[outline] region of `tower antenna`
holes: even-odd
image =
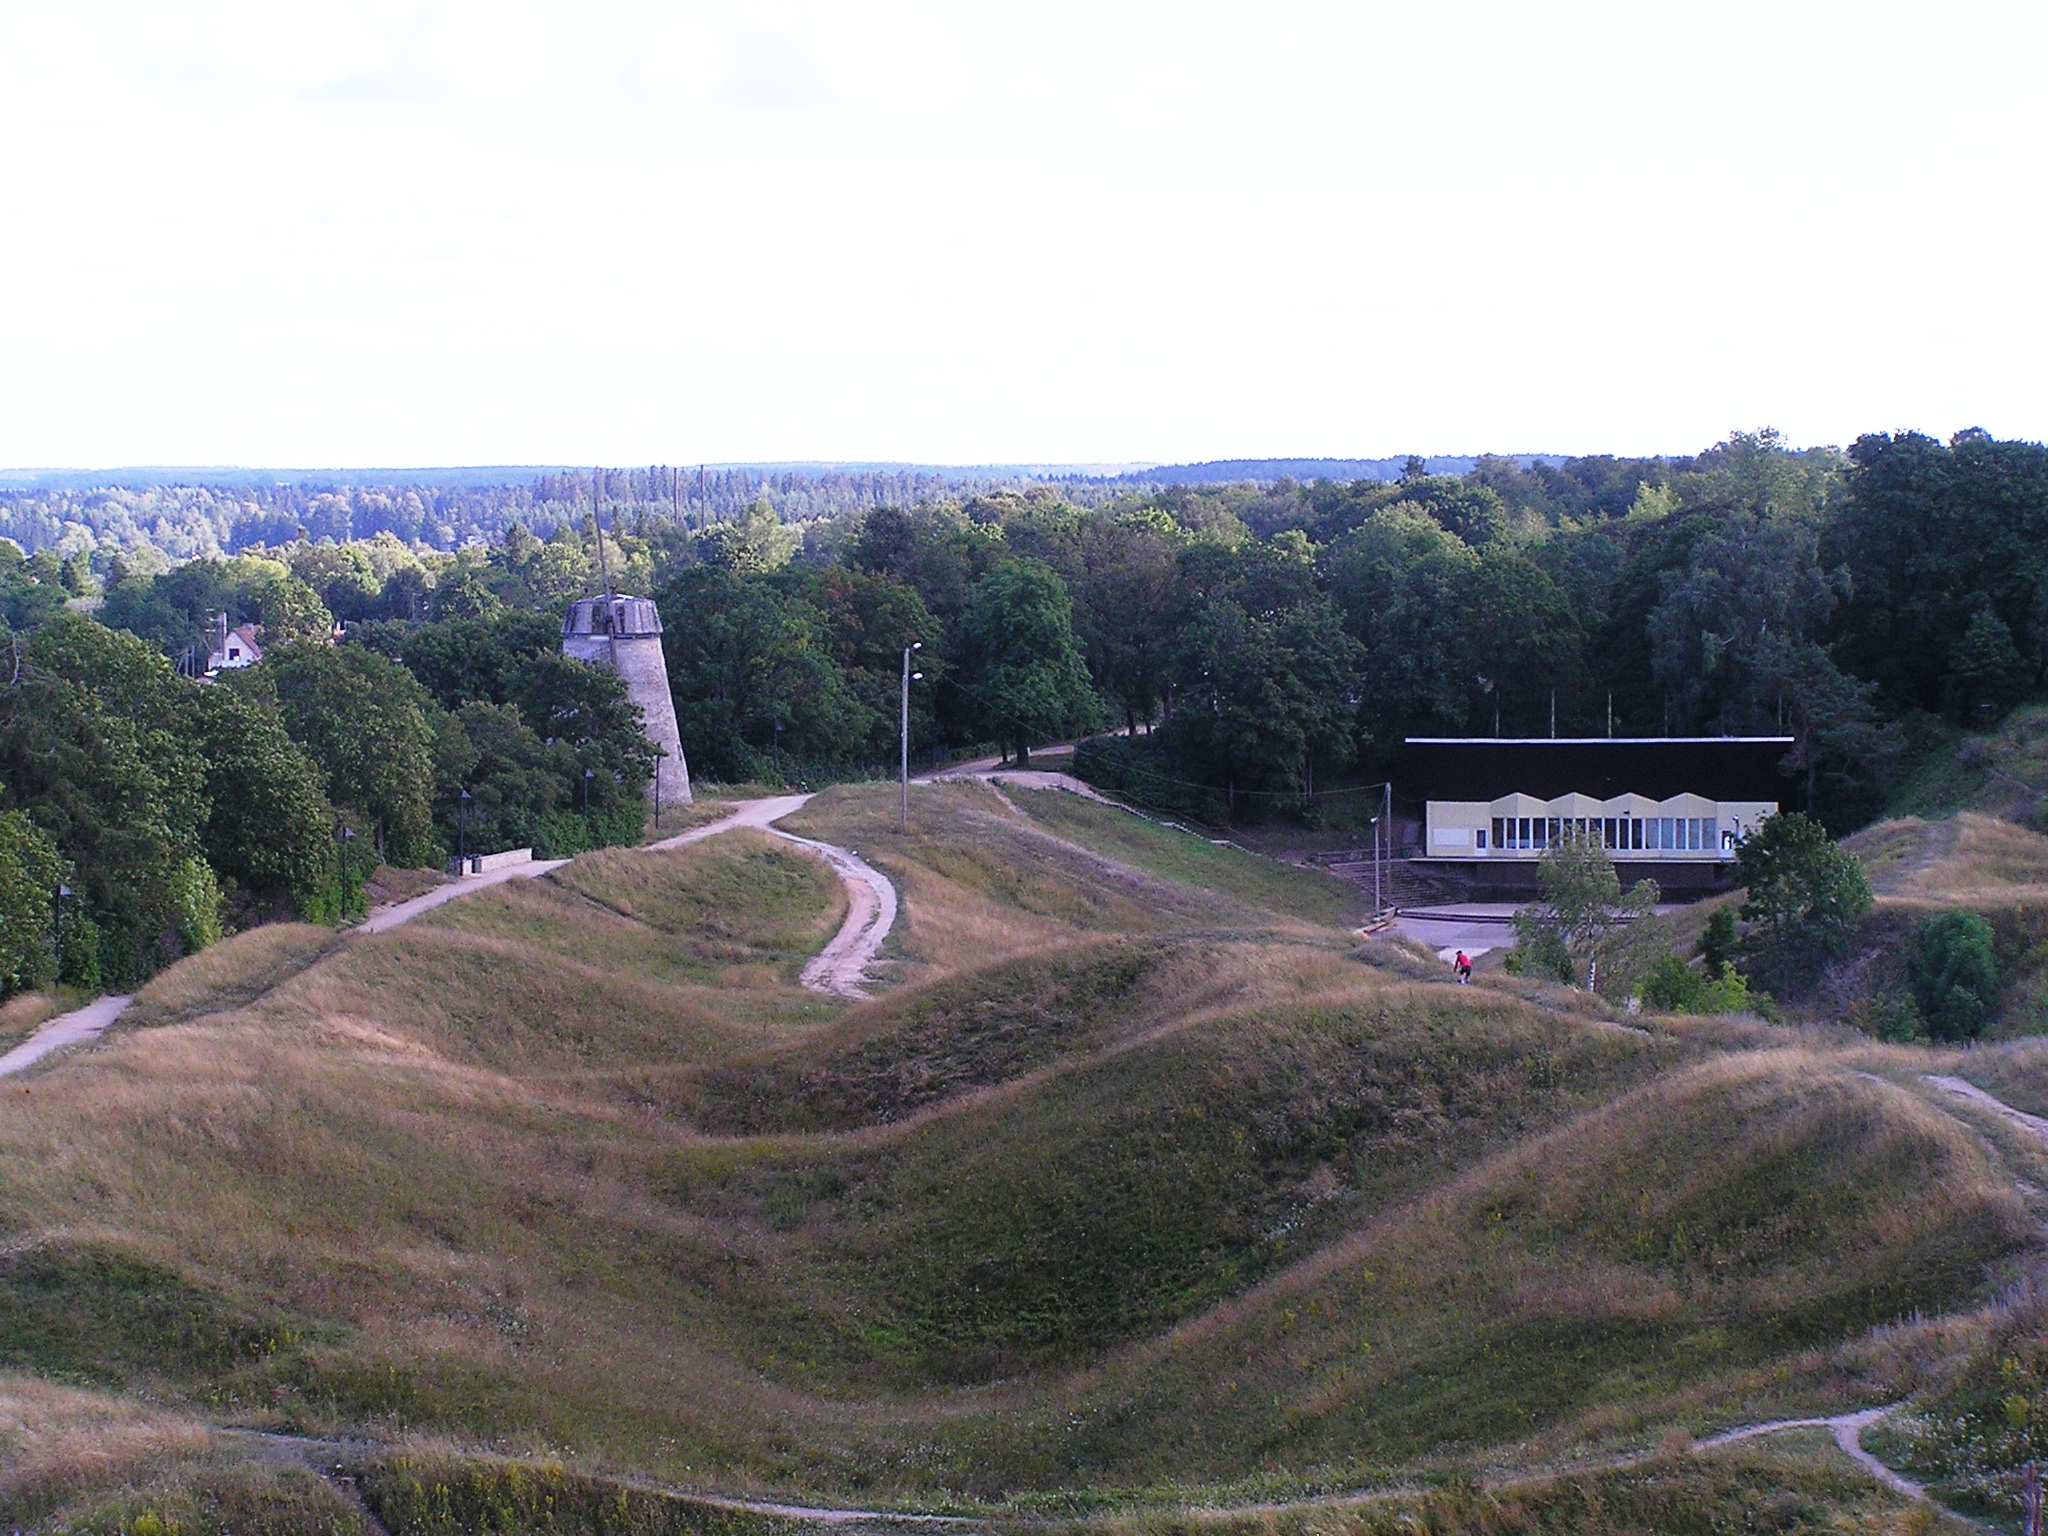
[[[601,470],[593,468],[593,525],[598,545],[598,550],[606,597],[611,598],[615,595],[610,575],[601,518],[602,497],[601,488]]]

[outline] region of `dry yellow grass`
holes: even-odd
[[[314,925],[293,923],[264,926],[235,935],[164,970],[143,987],[120,1023],[125,1028],[161,1025],[239,1007],[300,972],[343,942],[334,930]]]
[[[1654,1038],[1584,1014],[1570,993],[1462,989],[1358,964],[1345,930],[1313,919],[1314,890],[1261,909],[1251,873],[1111,835],[1063,803],[1009,811],[978,785],[920,790],[909,836],[890,832],[891,796],[865,787],[821,794],[800,828],[854,848],[900,881],[899,991],[857,1008],[797,990],[793,962],[838,922],[838,886],[773,839],[735,833],[672,855],[597,853],[561,874],[472,895],[392,934],[353,937],[290,976],[290,933],[250,934],[161,977],[143,1029],[0,1091],[1,1350],[19,1348],[45,1276],[98,1336],[133,1341],[137,1310],[106,1273],[141,1274],[176,1302],[162,1359],[129,1381],[236,1421],[395,1434],[412,1427],[679,1482],[895,1492],[1332,1478],[1542,1462],[1777,1407],[1843,1403],[1850,1378],[1829,1352],[1903,1310],[1962,1302],[2031,1229],[2002,1166],[1942,1102],[1892,1086],[1949,1058],[1846,1050],[1769,1030]],[[1032,1318],[1079,1317],[1109,1343],[1082,1358],[1028,1337],[1015,1375],[966,1391],[939,1384],[913,1353],[1027,1270],[1046,1275]],[[1143,950],[1138,983],[1101,1006],[996,968],[1008,958],[1051,972]],[[721,1074],[802,1113],[715,1120],[697,1089]],[[155,1498],[146,1424],[104,1485]],[[1968,845],[1985,870],[2028,871],[2012,845]],[[1149,1290],[1135,1325],[1137,1285],[1095,1261],[1113,1248]],[[168,1456],[202,1464],[217,1451],[170,1437]]]
[[[20,993],[0,1005],[0,1049],[4,1049],[24,1038],[45,1021],[73,1005],[60,997],[46,992]]]
[[[368,1526],[352,1500],[304,1466],[251,1440],[222,1434],[196,1417],[112,1396],[70,1389],[21,1377],[0,1377],[0,1519],[18,1532],[211,1532],[253,1531],[274,1536],[367,1536]]]
[[[81,1488],[135,1478],[160,1460],[204,1454],[220,1444],[219,1431],[202,1419],[127,1397],[72,1388],[27,1376],[0,1376],[0,1498],[15,1507],[48,1504]]]
[[[1945,821],[1925,822],[1909,818],[1886,822],[1857,835],[1847,844],[1863,858],[1881,903],[1913,910],[1955,906],[1986,908],[2048,902],[2048,838],[2026,827],[1981,813],[1963,812]]]

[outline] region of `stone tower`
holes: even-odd
[[[660,806],[690,805],[692,792],[667,675],[661,639],[662,627],[656,604],[650,599],[608,595],[578,600],[569,606],[562,625],[562,648],[564,655],[613,670],[626,682],[630,699],[642,710],[646,738],[665,755],[660,759],[657,777],[648,787],[649,804],[654,804],[658,784]]]

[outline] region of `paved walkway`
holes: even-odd
[[[1454,906],[1398,909],[1393,921],[1394,931],[1429,946],[1448,965],[1460,949],[1474,959],[1494,948],[1513,946],[1515,936],[1511,921],[1517,908],[1513,903],[1461,903]]]
[[[47,1021],[25,1040],[0,1057],[0,1078],[22,1072],[56,1050],[97,1039],[133,1001],[133,997],[109,995],[81,1008]]]
[[[464,876],[417,897],[380,909],[368,917],[351,932],[372,934],[385,932],[443,904],[495,885],[518,879],[533,878],[561,867],[568,860],[547,860],[506,866],[478,875]]]
[[[641,851],[668,851],[743,827],[758,829],[808,850],[838,873],[849,894],[849,912],[838,932],[804,968],[799,982],[808,989],[856,999],[869,998],[866,973],[894,926],[898,910],[897,893],[889,879],[850,851],[785,831],[771,824],[801,808],[812,796],[805,793],[744,802],[729,816],[646,846]],[[109,996],[45,1022],[24,1041],[0,1057],[0,1078],[21,1072],[58,1050],[97,1039],[132,1004],[133,996]],[[415,898],[379,910],[351,932],[381,934],[449,902],[508,881],[542,876],[570,861],[543,859],[458,879]]]

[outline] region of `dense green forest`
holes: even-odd
[[[1795,794],[1838,833],[1878,815],[1905,760],[1994,721],[2048,678],[2048,449],[1967,431],[1946,444],[1909,433],[1796,452],[1769,433],[1735,436],[1692,459],[1479,460],[1465,475],[1432,475],[1418,459],[1399,480],[1170,487],[1084,506],[1042,485],[793,522],[766,500],[694,520],[625,475],[605,515],[611,580],[658,599],[683,740],[698,778],[781,782],[853,774],[893,762],[902,648],[920,645],[911,743],[919,759],[998,745],[1008,753],[1114,726],[1129,734],[1092,744],[1081,766],[1127,793],[1207,818],[1343,820],[1407,734],[1789,733]],[[331,919],[349,911],[373,862],[432,864],[465,835],[472,849],[530,843],[549,854],[639,838],[650,755],[617,681],[559,657],[556,623],[565,602],[603,587],[584,484],[536,487],[547,537],[512,518],[500,538],[443,551],[401,522],[355,538],[306,517],[238,554],[179,559],[138,524],[117,548],[0,545],[7,697],[0,701],[0,880],[25,903],[55,870],[78,892],[59,931],[22,905],[1,962],[13,987],[61,967],[78,983],[125,986],[228,924],[287,909]],[[218,615],[263,625],[266,660],[211,684],[189,679]]]

